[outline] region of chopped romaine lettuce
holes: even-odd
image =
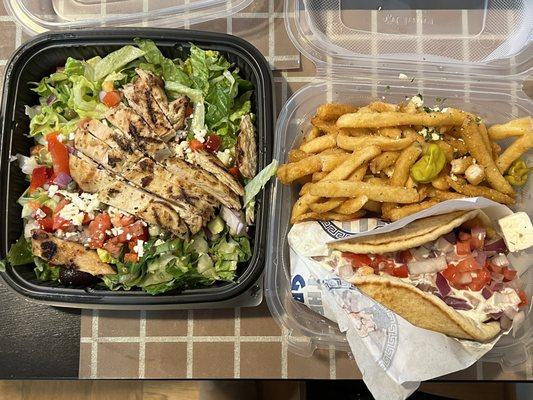
[[[269,165],[264,168],[251,180],[245,185],[244,206],[246,206],[255,197],[266,184],[270,179],[276,173],[278,165],[278,160],[273,160]]]
[[[42,259],[35,256],[33,260],[36,266],[34,269],[37,279],[43,281],[59,281],[60,266],[52,266]]]
[[[132,61],[146,54],[143,50],[135,46],[127,45],[109,54],[94,64],[94,75],[92,78],[93,81],[99,81],[111,73],[119,70]]]
[[[13,266],[23,265],[28,264],[32,262],[34,257],[32,253],[31,244],[24,236],[21,236],[11,247],[6,257],[6,262]]]

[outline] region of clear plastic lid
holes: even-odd
[[[30,34],[40,33],[44,31],[90,27],[135,25],[165,27],[178,27],[228,16],[241,10],[254,0],[3,0],[8,11],[25,29]]]
[[[533,39],[533,2],[529,0],[473,0],[468,2],[469,9],[409,9],[409,1],[383,1],[371,2],[379,5],[374,9],[368,9],[368,2],[357,0],[286,0],[286,23],[291,39],[301,52],[319,67],[329,65],[337,70],[347,67],[368,68],[457,74],[467,73],[502,77],[527,73],[533,66],[531,46]],[[446,7],[461,6],[461,1],[446,2]]]

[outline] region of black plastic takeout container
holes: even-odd
[[[251,81],[255,89],[253,95],[253,111],[256,115],[259,161],[259,170],[271,162],[273,113],[272,104],[272,86],[269,66],[262,54],[249,43],[239,38],[226,34],[176,29],[124,28],[100,29],[41,34],[18,48],[7,65],[3,89],[1,123],[0,188],[1,203],[0,218],[4,223],[0,231],[0,257],[4,258],[11,244],[19,238],[23,230],[23,222],[20,216],[21,207],[15,202],[29,185],[16,163],[9,163],[10,156],[19,153],[27,155],[33,140],[25,136],[29,126],[29,119],[24,113],[24,106],[37,104],[38,95],[30,90],[29,82],[35,82],[55,71],[56,67],[63,65],[68,57],[88,59],[97,55],[104,56],[110,52],[133,42],[136,37],[152,39],[165,55],[172,58],[188,56],[190,42],[204,49],[218,50],[240,68],[242,76]],[[153,296],[139,291],[111,291],[88,288],[72,288],[52,283],[38,281],[35,277],[32,265],[9,267],[1,275],[8,284],[19,293],[35,301],[61,306],[87,308],[147,308],[191,308],[256,305],[262,298],[257,282],[263,270],[267,221],[266,202],[269,190],[268,185],[258,196],[256,204],[256,224],[254,229],[252,258],[247,265],[239,267],[237,282],[220,284],[209,287]]]

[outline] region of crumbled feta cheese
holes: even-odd
[[[30,238],[33,230],[40,228],[39,224],[34,220],[30,220],[32,221],[28,221],[24,227],[24,237],[26,238]]]
[[[444,107],[441,111],[441,112],[446,113],[450,110],[449,109],[447,106],[445,109]]]
[[[72,132],[70,132],[69,136],[69,140],[71,141],[75,139],[75,135],[74,131]]]
[[[35,211],[35,217],[40,218],[44,218],[46,217],[46,213],[44,212],[39,208]]]
[[[79,233],[77,232],[66,232],[65,235],[66,238],[70,238],[77,235]]]
[[[92,194],[88,193],[83,193],[79,194],[74,192],[70,192],[63,190],[58,190],[57,193],[61,194],[70,200],[72,204],[76,205],[77,208],[81,211],[88,212],[92,212],[99,208],[100,204],[97,193]]]
[[[120,227],[117,228],[113,227],[112,229],[111,227],[111,232],[113,236],[118,236],[123,233],[123,229]]]
[[[207,133],[207,130],[205,129],[200,129],[194,132],[194,134],[195,139],[196,139],[202,143],[206,142],[205,141],[205,137]]]
[[[417,133],[424,137],[425,142],[426,141],[436,141],[441,139],[442,135],[438,132],[433,127],[429,128],[424,127]]]
[[[83,224],[82,223],[84,218],[84,212],[73,202],[64,206],[59,212],[59,216],[67,220],[71,221],[73,225],[79,226]]]
[[[112,234],[111,230],[107,230],[105,231],[106,235],[111,236]]]
[[[132,239],[132,235],[128,233],[126,236],[126,240],[128,240],[128,241]]]
[[[189,145],[187,140],[183,140],[183,141],[176,145],[175,148],[175,152],[178,157],[183,159],[187,150],[190,150]]]
[[[154,246],[158,246],[164,243],[164,241],[160,239],[158,239],[154,242]]]
[[[414,106],[418,108],[422,107],[424,103],[421,95],[419,94],[418,94],[414,96],[410,99],[411,104],[412,102]]]
[[[230,149],[227,149],[222,152],[219,151],[216,153],[217,157],[224,165],[229,166],[231,165],[233,161],[233,157],[232,153]]]
[[[53,184],[48,188],[48,196],[51,198],[53,198],[56,193],[58,192],[59,188],[57,185]]]
[[[401,80],[409,80],[409,78],[406,74],[402,73],[400,73],[398,77]]]
[[[440,138],[441,138],[439,134],[435,132],[432,132],[431,135],[431,139],[435,141],[440,140]]]
[[[143,245],[144,241],[139,239],[138,241],[137,239],[137,244],[134,246],[133,251],[136,252],[139,258],[143,257],[144,253],[144,249]]]
[[[458,178],[455,174],[451,173],[450,176],[453,181],[457,181],[458,179]]]
[[[505,242],[509,251],[513,252],[527,249],[533,245],[533,225],[527,213],[523,212],[517,212],[498,220],[498,224]]]

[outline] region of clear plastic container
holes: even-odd
[[[121,26],[181,27],[188,23],[193,24],[228,16],[241,10],[254,0],[4,0],[5,8],[24,28],[30,34],[35,34],[47,31],[103,26],[115,27]]]
[[[318,78],[295,93],[284,106],[277,121],[273,156],[281,162],[286,162],[288,151],[296,145],[310,126],[310,120],[319,105],[333,100],[363,105],[374,99],[396,103],[404,101],[406,96],[422,93],[426,105],[436,104],[436,98],[446,98],[445,105],[475,112],[490,124],[533,114],[533,101],[522,91],[522,81],[531,72],[533,59],[531,1],[513,1],[511,10],[505,8],[510,1],[482,1],[478,10],[365,10],[345,9],[346,5],[356,3],[337,0],[321,1],[286,0],[286,24],[291,38],[302,53],[317,65]],[[298,195],[295,186],[285,186],[276,181],[273,185],[267,248],[274,249],[267,256],[265,294],[272,315],[287,332],[289,350],[308,357],[318,348],[330,347],[350,351],[347,341],[336,325],[292,298],[287,237],[291,208]],[[533,320],[530,314],[515,337],[507,334],[484,359],[500,363],[505,370],[524,368],[528,355],[527,349],[533,344]],[[531,178],[528,185],[521,190],[516,207],[533,215],[532,186]],[[532,268],[523,276],[528,296],[533,295],[533,272]],[[400,72],[414,78],[413,82],[398,79]],[[447,45],[438,46],[442,40]]]

